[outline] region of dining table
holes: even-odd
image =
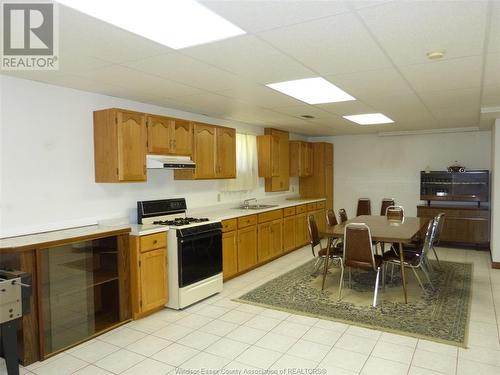
[[[370,215],[362,215],[333,226],[328,226],[319,232],[322,237],[327,237],[329,242],[343,237],[345,226],[351,223],[365,223],[370,229],[372,241],[383,243],[397,243],[399,247],[399,254],[401,265],[405,264],[404,263],[404,256],[403,245],[410,242],[420,234],[429,221],[429,218],[411,217],[406,216],[401,220],[389,220],[386,216]],[[405,271],[405,267],[401,266],[400,269],[405,304],[408,302]]]

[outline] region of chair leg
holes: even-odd
[[[378,292],[379,283],[380,271],[380,267],[377,268],[377,273],[376,277],[375,286],[373,302],[372,306],[375,307],[376,307]]]
[[[344,274],[344,267],[342,259],[340,261],[341,269],[341,273],[339,287],[339,294],[338,299],[340,302],[342,295],[343,282]]]
[[[394,280],[393,281],[394,277],[394,270],[395,266],[394,263],[391,263],[391,284],[392,284]]]
[[[425,292],[425,288],[420,278],[417,273],[415,268],[413,267],[409,267],[413,270],[415,277],[416,277],[419,284],[423,291],[424,290]]]
[[[382,285],[384,292],[386,288],[385,282],[386,276],[386,269],[385,264],[382,264]]]
[[[352,279],[351,268],[350,266],[348,270],[349,284],[349,288],[352,289]]]
[[[312,270],[311,276],[315,276],[321,267],[322,263],[323,265],[324,258],[318,257],[313,267],[313,272]]]
[[[329,257],[325,257],[324,264],[323,278],[322,283],[322,290],[324,290],[325,283],[326,277],[328,271],[328,267]]]
[[[440,269],[442,269],[442,267],[439,260],[437,253],[433,245],[432,248],[432,249],[435,256],[437,262]]]
[[[421,268],[429,283],[431,287],[431,289],[435,290],[434,289],[434,288],[433,284],[431,280],[428,272],[423,265],[419,268]]]

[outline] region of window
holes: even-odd
[[[237,177],[233,179],[222,180],[220,190],[224,192],[249,191],[257,188],[258,182],[257,146],[256,136],[254,135],[236,133],[236,155]]]

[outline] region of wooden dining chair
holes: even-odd
[[[369,198],[360,198],[358,201],[356,216],[367,215],[371,215],[371,202]]]
[[[337,249],[332,247],[328,245],[324,249],[322,245],[317,225],[315,219],[313,215],[308,215],[308,230],[310,239],[310,243],[313,257],[317,257],[313,270],[312,274],[315,275],[320,268],[323,262],[324,264],[324,272],[322,284],[322,291],[324,288],[325,281],[328,265],[328,261],[326,260],[332,259],[335,263],[339,263],[343,270],[342,256],[343,256],[343,248]],[[315,250],[316,246],[319,246],[319,250],[317,252],[317,256]]]
[[[404,261],[402,265],[398,249],[394,252],[388,252],[384,253],[383,258],[384,264],[388,264],[406,267],[412,269],[413,272],[421,288],[425,291],[425,288],[417,272],[418,268],[423,272],[431,288],[434,289],[427,267],[426,257],[431,248],[435,238],[437,223],[436,219],[429,221],[424,242],[418,249],[406,249],[403,247],[404,254],[403,255]],[[391,272],[391,280],[392,282],[393,269]]]
[[[361,269],[371,271],[376,271],[376,275],[373,300],[372,306],[376,308],[380,276],[380,271],[384,276],[383,267],[383,259],[381,255],[376,255],[372,243],[371,233],[369,227],[363,223],[350,223],[345,226],[344,231],[344,246],[343,250],[344,267],[349,267],[349,286],[352,287],[351,272],[351,268]],[[341,294],[343,283],[343,270],[342,268],[339,289],[339,299],[341,298]],[[384,284],[384,277],[382,279]]]
[[[381,206],[381,210],[380,214],[381,216],[385,216],[387,207],[396,205],[395,204],[395,202],[393,198],[384,198],[382,201]]]
[[[340,221],[341,223],[345,223],[348,219],[348,217],[345,209],[341,208],[343,209],[339,209],[339,215]]]

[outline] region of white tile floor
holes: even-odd
[[[142,375],[188,373],[181,370],[205,368],[220,369],[265,369],[274,370],[294,368],[318,369],[317,374],[393,374],[424,375],[449,374],[500,375],[500,350],[499,333],[500,311],[500,270],[491,270],[489,253],[483,252],[439,248],[441,259],[474,262],[474,270],[471,318],[469,334],[469,349],[462,349],[433,342],[366,329],[335,322],[306,317],[234,302],[230,300],[309,260],[311,255],[309,248],[303,248],[224,284],[224,291],[220,294],[180,312],[166,309],[142,320],[135,321],[47,360],[22,369],[21,374],[51,375],[80,374],[96,375],[105,374],[138,374]],[[0,374],[5,374],[5,364],[0,363]]]

